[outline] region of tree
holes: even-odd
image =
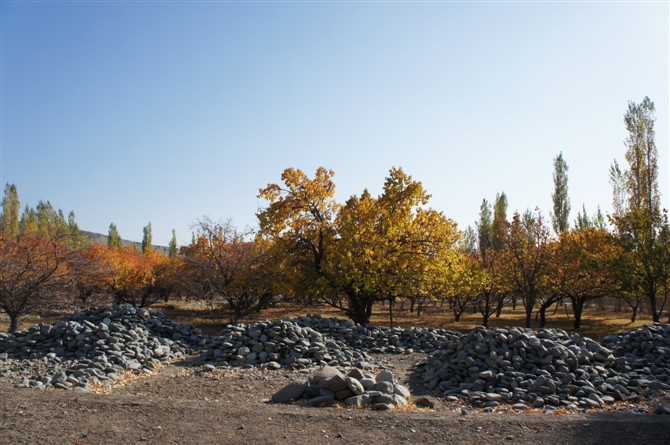
[[[118,304],[124,303],[139,307],[147,307],[164,298],[170,288],[169,284],[174,280],[170,275],[171,270],[168,266],[169,260],[160,250],[150,249],[141,254],[132,246],[118,248],[106,247],[107,251],[105,255],[106,267],[109,272],[104,282],[105,288],[111,293]]]
[[[63,289],[66,279],[66,261],[70,252],[56,239],[49,235],[30,235],[8,236],[3,233],[0,237],[0,307],[10,318],[10,332],[16,331],[20,328],[21,316],[39,311],[55,305],[57,293]]]
[[[490,205],[486,199],[483,199],[480,209],[480,218],[477,224],[478,246],[479,255],[484,258],[486,258],[487,251],[492,247],[492,214]]]
[[[456,225],[439,212],[423,208],[430,198],[420,182],[414,180],[400,169],[393,168],[386,179],[382,194],[375,198],[365,191],[359,196],[353,196],[341,207],[333,198],[334,187],[332,171],[320,168],[312,181],[299,171],[287,169],[282,176],[285,186],[271,184],[259,195],[271,202],[259,215],[262,234],[274,241],[288,261],[290,274],[298,279],[293,293],[304,293],[321,297],[326,303],[343,310],[355,323],[368,324],[374,301],[387,300],[391,312],[396,298],[428,298],[434,296],[438,285],[438,276],[443,273],[450,260],[451,248],[459,240]]]
[[[19,232],[23,234],[28,234],[32,235],[36,234],[38,229],[37,214],[35,210],[28,205],[27,204],[21,217],[19,225]]]
[[[196,242],[182,248],[184,267],[188,277],[187,285],[191,291],[213,302],[215,298],[224,298],[230,310],[230,320],[233,322],[253,311],[259,311],[270,303],[272,298],[277,294],[276,289],[280,282],[278,273],[277,262],[271,257],[272,252],[268,241],[249,233],[239,233],[229,221],[223,222],[213,222],[207,218],[203,218],[197,224],[198,234]]]
[[[554,171],[553,175],[554,185],[554,192],[552,193],[553,211],[551,216],[553,228],[557,236],[569,229],[569,223],[570,203],[568,193],[568,175],[567,177],[568,166],[564,159],[561,152],[554,160]]]
[[[512,281],[512,286],[521,298],[525,308],[525,324],[527,328],[531,326],[532,313],[545,289],[549,266],[550,251],[549,246],[549,234],[541,214],[537,211],[533,213],[529,211],[522,216],[515,212],[511,223],[504,263],[508,269],[508,275]]]
[[[499,311],[503,302],[506,291],[504,284],[504,275],[501,270],[500,259],[500,251],[493,248],[494,230],[489,203],[484,199],[480,208],[480,217],[477,227],[479,244],[476,257],[479,269],[475,274],[477,279],[470,282],[475,285],[476,292],[473,301],[475,306],[482,316],[482,324],[487,327],[490,316]],[[498,217],[496,239],[497,243],[504,238],[504,226],[501,213],[505,211],[506,205],[504,194],[502,199],[499,194],[496,199]]]
[[[4,196],[2,202],[2,213],[1,226],[0,228],[3,234],[7,237],[15,237],[19,235],[19,219],[20,203],[16,186],[13,184],[7,184],[4,191]]]
[[[258,197],[268,201],[269,205],[257,214],[260,227],[260,235],[272,240],[274,249],[278,250],[278,257],[287,258],[287,279],[292,281],[293,294],[298,296],[323,297],[326,292],[331,292],[323,271],[324,260],[332,247],[336,236],[334,220],[340,206],[334,199],[335,185],[332,179],[335,173],[331,170],[321,167],[317,169],[314,179],[310,179],[299,169],[288,168],[281,175],[283,186],[276,184],[270,184],[265,188],[260,190]]]
[[[176,233],[174,229],[172,231],[172,237],[169,244],[168,251],[168,256],[170,259],[174,259],[176,257],[177,253],[177,244]]]
[[[118,231],[117,227],[114,223],[110,223],[108,234],[108,238],[107,243],[108,247],[115,247],[120,248],[123,246],[122,239]]]
[[[494,250],[499,251],[504,250],[507,235],[509,228],[509,223],[507,219],[507,214],[508,202],[506,194],[503,192],[496,195],[494,206],[493,219],[491,231],[492,235],[492,246]]]
[[[610,169],[610,177],[614,190],[615,212],[612,218],[615,228],[615,235],[623,256],[618,263],[624,266],[619,272],[628,276],[627,283],[636,283],[641,293],[645,295],[649,302],[653,321],[658,323],[664,309],[665,299],[659,305],[658,293],[670,274],[670,254],[665,235],[669,230],[667,216],[660,208],[660,197],[658,189],[658,179],[657,152],[654,132],[655,108],[653,103],[647,96],[640,105],[630,102],[624,120],[628,134],[625,144],[627,148],[625,157],[629,168],[622,173],[616,164]],[[617,203],[621,208],[617,209]]]
[[[151,224],[149,221],[148,225],[143,228],[143,237],[141,247],[141,253],[145,253],[151,249],[152,249],[152,231]]]
[[[507,216],[508,201],[505,193],[503,192],[496,195],[494,206],[493,219],[491,232],[492,234],[492,247],[497,256],[502,257],[502,252],[504,249],[509,230],[509,223]],[[498,305],[496,313],[496,317],[498,318],[502,315],[502,311],[507,292],[501,292],[498,296]],[[513,297],[513,307],[515,308],[517,298]]]
[[[574,323],[573,328],[576,330],[580,328],[584,306],[589,301],[611,295],[615,292],[614,281],[610,272],[611,260],[615,254],[615,247],[612,242],[612,237],[605,229],[593,226],[574,229],[563,233],[560,240],[564,256],[561,290],[570,300],[574,316]]]

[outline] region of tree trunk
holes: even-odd
[[[415,299],[416,298],[410,298],[410,307],[409,311],[410,313],[414,313]]]
[[[634,305],[636,306],[631,306],[632,308],[631,323],[634,323],[636,320],[638,309],[638,305]]]
[[[574,330],[577,330],[581,328],[581,323],[583,311],[585,300],[575,298],[571,297],[572,304],[574,317],[573,326]]]
[[[368,298],[357,295],[348,295],[349,307],[347,313],[354,323],[365,325],[369,324],[369,321],[371,316],[374,299],[369,297]]]
[[[498,295],[498,306],[496,310],[496,318],[500,318],[501,316],[504,303],[504,299],[505,297],[504,295],[500,295],[499,297]]]
[[[19,331],[20,326],[21,322],[21,314],[17,313],[9,313],[10,320],[10,324],[8,332],[15,332]]]
[[[454,320],[455,322],[459,322],[460,321],[461,313],[456,311],[454,311]]]
[[[540,306],[539,315],[540,317],[539,328],[543,328],[546,327],[546,311],[556,302],[561,301],[556,295],[552,295]]]
[[[390,326],[392,329],[394,325],[393,314],[393,309],[395,301],[395,299],[390,299],[389,302],[389,318]]]
[[[491,315],[487,312],[489,311],[486,311],[482,313],[482,323],[484,327],[488,328],[488,323],[490,316]]]
[[[525,311],[525,328],[531,328],[532,317],[532,313],[535,305],[535,297],[526,296],[528,297],[522,297],[522,299]]]
[[[661,311],[662,313],[662,308],[657,313],[657,305],[655,288],[653,286],[649,286],[648,292],[648,296],[650,305],[650,310],[652,317],[653,322],[656,323],[660,321]]]

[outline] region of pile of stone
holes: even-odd
[[[569,335],[563,330],[542,329],[537,332],[522,328],[506,328],[494,329],[476,328],[456,342],[450,343],[432,354],[416,368],[418,375],[429,388],[435,390],[451,400],[465,399],[476,406],[495,407],[502,403],[513,404],[514,408],[543,407],[593,408],[623,400],[636,401],[639,397],[640,388],[645,387],[660,389],[669,386],[637,373],[627,373],[628,365],[625,357],[615,357],[611,350],[588,338],[581,338],[578,334]]]
[[[64,317],[54,324],[37,326],[12,334],[0,333],[0,377],[20,380],[20,385],[39,388],[50,387],[65,389],[86,389],[92,386],[107,386],[123,379],[126,373],[149,373],[159,363],[173,360],[203,348],[209,338],[191,327],[168,319],[162,314],[128,306],[113,306],[78,312],[70,317]]]
[[[402,328],[398,327],[391,328],[382,326],[362,326],[343,319],[333,318],[324,318],[319,315],[308,315],[304,317],[298,317],[295,321],[298,325],[311,328],[328,337],[346,344],[353,348],[374,353],[404,353],[418,352],[425,353],[432,352],[446,343],[457,340],[463,335],[456,331],[423,327]]]
[[[646,376],[652,376],[658,380],[670,383],[670,324],[663,324],[657,323],[653,325],[648,325],[616,335],[607,336],[603,339],[602,344],[613,351],[614,356],[625,358],[624,371],[629,373],[634,372]]]
[[[410,397],[410,391],[404,386],[394,382],[394,374],[384,369],[376,375],[365,373],[356,367],[347,371],[328,366],[327,365],[314,373],[306,380],[292,382],[275,393],[270,400],[276,403],[289,403],[303,400],[307,405],[316,407],[341,405],[355,407],[370,407],[376,410],[389,410],[408,405]]]
[[[302,369],[321,365],[342,366],[353,366],[365,363],[369,356],[363,351],[356,350],[341,342],[328,337],[314,329],[302,326],[291,320],[281,320],[279,321],[266,321],[249,324],[228,325],[219,336],[213,338],[201,358],[210,362],[224,362],[232,366],[259,366],[274,369],[286,368],[291,369]]]

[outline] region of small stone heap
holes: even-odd
[[[664,382],[670,383],[670,324],[663,324],[657,323],[653,325],[647,325],[619,334],[604,337],[602,344],[613,351],[614,356],[625,358],[624,370],[629,373],[635,373],[644,377],[651,377]]]
[[[276,403],[290,403],[295,401],[304,400],[308,406],[334,406],[339,404],[354,407],[371,407],[376,410],[389,410],[408,405],[410,397],[410,392],[405,386],[395,383],[393,374],[384,369],[375,376],[355,368],[348,371],[338,369],[334,367],[326,366],[313,373],[307,380],[292,382],[275,393],[270,400]]]
[[[292,320],[282,320],[278,321],[266,321],[249,324],[228,325],[219,336],[213,338],[201,359],[212,362],[225,362],[233,366],[254,366],[258,365],[272,369],[286,368],[299,369],[322,365],[341,366],[352,366],[365,362],[368,357],[364,351],[358,351],[311,328],[301,326]]]
[[[0,333],[0,377],[20,379],[20,386],[43,388],[50,387],[85,390],[93,385],[106,386],[123,379],[126,372],[150,372],[158,363],[169,361],[204,347],[208,338],[192,327],[167,319],[164,315],[133,307],[113,305],[79,312],[70,317],[64,317],[54,324],[37,326],[12,334]]]
[[[417,352],[426,353],[434,351],[445,343],[459,339],[463,335],[456,331],[423,327],[402,328],[398,327],[391,328],[382,326],[362,326],[343,319],[333,318],[324,318],[319,315],[310,314],[304,317],[298,317],[295,321],[298,325],[311,328],[328,337],[346,344],[353,348],[374,353],[406,353]]]
[[[487,329],[480,327],[472,331],[456,342],[447,344],[444,348],[433,353],[417,367],[417,373],[426,385],[452,400],[465,398],[475,406],[494,407],[502,403],[510,403],[519,409],[531,406],[536,408],[549,407],[587,408],[598,407],[620,400],[637,400],[640,387],[650,385],[650,381],[625,372],[627,365],[625,357],[616,358],[611,350],[588,338],[581,338],[578,334],[569,335],[563,330],[543,329],[537,331],[521,328]]]

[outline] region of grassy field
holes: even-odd
[[[403,327],[418,326],[435,327],[463,331],[468,331],[481,324],[481,315],[470,312],[463,314],[459,322],[455,322],[453,315],[447,307],[431,306],[425,308],[421,317],[409,312],[407,304],[403,310],[398,305],[394,311],[394,325]],[[194,302],[177,301],[158,305],[150,309],[164,312],[169,318],[193,325],[210,334],[216,334],[229,322],[228,313],[221,309],[212,310],[205,304]],[[630,313],[598,310],[593,308],[585,309],[582,321],[582,328],[577,332],[581,335],[597,339],[610,334],[622,332],[651,322],[649,314],[639,314],[638,319],[635,323],[630,323]],[[250,322],[294,317],[311,313],[329,317],[347,318],[341,311],[327,306],[304,307],[288,303],[283,303],[245,318],[241,322]],[[500,318],[490,317],[489,327],[524,326],[525,314],[519,305],[516,311],[509,307],[504,309]],[[563,309],[554,314],[553,309],[547,312],[547,327],[562,329],[572,333],[573,317]],[[388,306],[375,305],[373,312],[372,324],[389,326]],[[29,316],[23,318],[22,327],[26,328],[38,323],[50,323],[58,319],[58,316],[43,317]],[[3,313],[0,317],[0,331],[6,331],[8,327],[8,319]],[[533,319],[533,328],[537,328],[537,321]]]

